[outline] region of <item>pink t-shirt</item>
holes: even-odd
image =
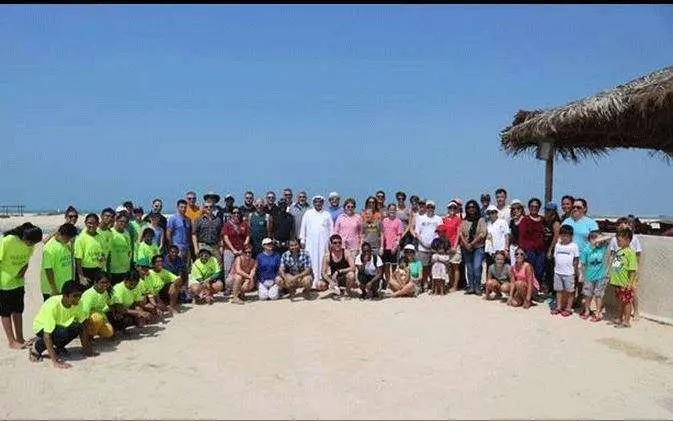
[[[383,246],[384,250],[391,250],[398,246],[402,235],[404,231],[403,224],[399,218],[391,219],[387,217],[382,220],[382,229],[384,240]]]
[[[348,250],[356,250],[359,248],[362,234],[363,224],[362,217],[358,214],[353,214],[351,217],[346,214],[341,214],[337,219],[334,228],[334,233],[339,234],[342,238],[344,247]]]

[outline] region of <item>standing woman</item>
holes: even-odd
[[[73,224],[65,223],[59,227],[52,239],[43,246],[40,279],[41,277],[41,289],[44,302],[51,296],[61,294],[62,286],[68,281],[73,280],[73,271],[72,252],[69,245],[73,238],[77,237],[77,230]]]
[[[363,211],[363,215],[367,209],[370,209],[374,220],[379,221],[383,218],[380,211],[379,204],[378,200],[374,196],[370,196],[366,199],[365,206]]]
[[[339,234],[342,238],[344,243],[344,247],[350,254],[353,259],[359,254],[360,246],[362,242],[363,228],[363,221],[361,216],[355,213],[356,200],[352,198],[348,198],[344,203],[344,212],[337,217],[334,227],[333,234]]]
[[[465,264],[467,275],[468,287],[466,291],[467,295],[472,294],[481,295],[482,264],[484,259],[484,254],[485,240],[487,236],[487,230],[485,222],[480,216],[478,204],[475,200],[469,200],[465,205],[466,216],[461,225],[459,241],[461,245],[462,255],[462,260]]]
[[[519,246],[519,225],[524,215],[524,212],[522,204],[518,199],[514,199],[510,205],[510,239],[509,254],[511,265],[516,261],[515,254],[516,250]]]
[[[78,211],[74,206],[70,205],[67,208],[64,214],[65,219],[65,223],[69,223],[76,226],[78,219]],[[55,236],[57,231],[54,231],[48,236],[43,239],[43,243],[46,244],[49,240]],[[79,234],[79,228],[77,228],[77,234]]]
[[[9,347],[13,349],[19,349],[27,346],[23,336],[22,323],[22,315],[24,308],[25,283],[24,278],[35,245],[43,239],[42,229],[29,222],[27,222],[7,232],[0,241],[0,317]]]
[[[92,281],[99,270],[104,270],[106,260],[102,243],[100,239],[100,235],[97,230],[99,225],[99,218],[97,214],[91,213],[85,217],[85,223],[86,229],[75,240],[74,254],[76,266],[76,272],[80,282],[86,286],[92,286]]]
[[[108,271],[108,276],[112,286],[122,282],[127,279],[129,273],[131,268],[132,248],[132,243],[131,238],[127,230],[128,217],[126,212],[118,212],[115,218],[110,245],[110,255]]]
[[[559,219],[563,221],[572,216],[573,205],[575,201],[574,197],[570,195],[564,195],[561,200],[561,206],[562,214]]]
[[[271,230],[272,216],[264,211],[264,202],[261,198],[254,201],[255,211],[249,215],[250,235],[250,240],[253,250],[253,258],[263,251],[262,244],[262,239],[269,237],[269,233]]]
[[[524,216],[519,224],[519,244],[526,254],[527,261],[532,265],[536,279],[543,279],[545,269],[547,249],[544,242],[545,223],[543,218],[539,213],[541,206],[541,201],[536,198],[531,198],[528,203],[529,214]]]
[[[558,240],[560,228],[560,219],[557,210],[557,204],[550,202],[545,205],[544,221],[545,225],[544,238],[546,253],[546,263],[544,279],[544,286],[549,294],[553,294],[554,262],[554,247]]]

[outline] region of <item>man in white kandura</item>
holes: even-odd
[[[307,210],[302,219],[300,233],[301,246],[306,250],[310,257],[313,274],[313,287],[316,288],[316,283],[321,279],[323,258],[329,246],[329,238],[333,229],[333,222],[330,213],[323,209],[324,198],[318,194],[311,199],[315,208]]]

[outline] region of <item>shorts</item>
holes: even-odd
[[[124,273],[111,273],[108,275],[108,279],[109,279],[112,286],[113,286],[124,281],[124,280],[128,278],[128,272]]]
[[[600,298],[604,297],[606,286],[608,282],[607,277],[596,281],[585,281],[583,285],[583,295],[588,298],[593,298],[591,297]]]
[[[24,299],[25,291],[24,286],[10,290],[0,290],[0,317],[9,317],[13,314],[22,314],[24,310]]]
[[[555,291],[559,292],[563,291],[572,292],[574,291],[574,275],[564,275],[556,273],[554,275],[554,281],[553,286]]]
[[[431,252],[429,251],[420,251],[420,250],[416,252],[416,256],[420,262],[421,262],[424,267],[429,266],[430,262],[430,258]]]
[[[88,319],[89,323],[88,324],[87,331],[92,337],[99,336],[103,338],[107,338],[112,337],[114,333],[114,329],[112,325],[107,321],[103,315],[97,312],[95,312],[90,315]]]
[[[632,303],[633,299],[633,290],[623,287],[618,287],[618,285],[615,289],[615,293],[616,297],[620,302],[622,304],[628,304]]]
[[[392,250],[384,250],[383,254],[381,257],[383,263],[387,265],[397,265],[398,262],[396,253],[393,253]]]
[[[169,291],[172,284],[171,283],[167,283],[161,288],[157,294],[157,295],[161,300],[163,303],[167,304],[170,302],[170,298]]]

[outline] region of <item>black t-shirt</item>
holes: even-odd
[[[241,213],[241,218],[248,219],[250,214],[254,212],[255,212],[255,205],[248,207],[244,204],[239,207],[240,215]]]
[[[145,220],[143,221],[149,222],[150,220],[150,215],[154,215],[154,214],[158,215],[158,224],[164,231],[165,232],[166,231],[167,223],[167,219],[163,214],[159,212],[159,213],[152,211],[146,215],[143,219]]]
[[[294,217],[289,213],[278,210],[280,211],[273,217],[273,223],[275,231],[274,233],[275,239],[281,242],[286,242],[294,237]]]
[[[271,206],[266,205],[264,208],[264,212],[269,215],[273,218],[276,219],[281,210],[279,206],[275,204]]]

